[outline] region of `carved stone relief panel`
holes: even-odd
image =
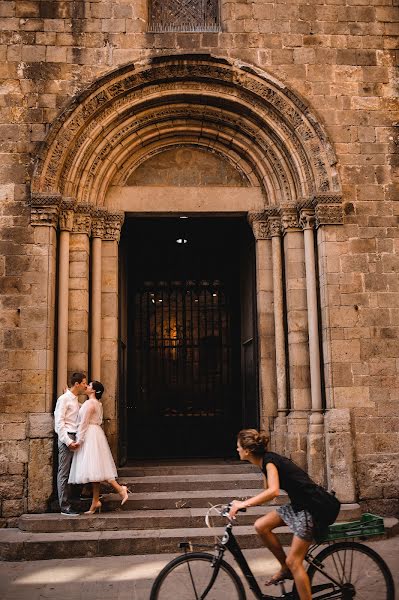
[[[182,146],[161,152],[144,162],[131,174],[126,183],[131,186],[140,185],[191,186],[248,186],[247,178],[225,159],[215,153]]]
[[[220,27],[219,6],[219,0],[149,0],[149,15],[148,30],[152,32],[174,32],[219,31]]]

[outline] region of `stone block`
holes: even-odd
[[[69,331],[68,336],[68,348],[70,348],[69,354],[72,355],[76,353],[81,353],[86,354],[88,350],[88,340],[87,331]],[[81,370],[80,368],[75,370]]]
[[[52,475],[53,453],[53,439],[34,439],[29,442],[29,457],[28,480],[28,508],[29,512],[36,512],[45,511],[47,507],[47,499],[51,496],[53,481]]]
[[[374,407],[374,402],[370,401],[369,396],[369,387],[363,387],[355,386],[335,386],[334,391],[334,400],[336,408],[350,408],[358,406],[367,407],[367,406]]]
[[[24,491],[24,486],[25,478],[22,476],[14,475],[10,476],[10,475],[6,478],[0,477],[0,496],[3,500],[18,499],[22,498]]]
[[[25,440],[26,436],[26,422],[12,422],[10,423],[5,423],[0,425],[0,440]]]
[[[334,363],[331,365],[332,371],[333,380],[335,386],[343,387],[345,386],[350,388],[353,384],[353,376],[352,365],[348,363]]]
[[[13,517],[17,517],[21,515],[25,510],[26,501],[22,499],[15,499],[9,500],[5,499],[2,503],[1,510],[2,517],[6,518]],[[22,556],[20,552],[16,554],[18,557]]]
[[[22,60],[29,62],[44,62],[46,55],[46,46],[26,46],[22,48]]]
[[[56,63],[66,63],[67,59],[67,48],[60,46],[46,46],[46,61]]]
[[[21,441],[3,441],[0,442],[0,462],[7,462],[28,463],[28,442],[25,440]]]
[[[102,339],[116,339],[118,335],[118,321],[117,317],[102,317]]]
[[[356,501],[354,462],[353,449],[350,422],[350,413],[348,409],[332,409],[327,412],[325,417],[327,473],[329,488],[335,490],[340,501],[350,503]]]

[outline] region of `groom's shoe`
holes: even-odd
[[[75,511],[75,510],[70,507],[66,508],[61,510],[61,514],[67,516],[79,516],[80,514],[80,513]]]

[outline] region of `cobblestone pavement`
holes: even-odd
[[[123,556],[99,558],[62,559],[42,561],[22,562],[0,562],[0,599],[6,600],[148,600],[152,583],[159,570],[171,559],[173,555],[142,555],[138,556]],[[399,600],[399,536],[391,539],[368,544],[383,556],[392,571],[395,581],[397,597]],[[265,550],[246,550],[245,554],[254,572],[259,578],[260,582],[276,570],[276,563]],[[362,600],[382,600],[374,596]],[[253,600],[253,595],[249,592],[246,598]],[[180,600],[177,592],[175,600]]]

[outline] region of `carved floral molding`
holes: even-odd
[[[62,198],[61,195],[54,194],[50,195],[36,194],[31,196],[29,203],[31,210],[31,225],[53,227],[62,231],[84,234],[93,237],[97,237],[106,240],[114,240],[119,242],[121,228],[124,221],[124,213],[117,211],[109,211],[103,208],[99,208],[92,205],[79,204],[70,198]]]

